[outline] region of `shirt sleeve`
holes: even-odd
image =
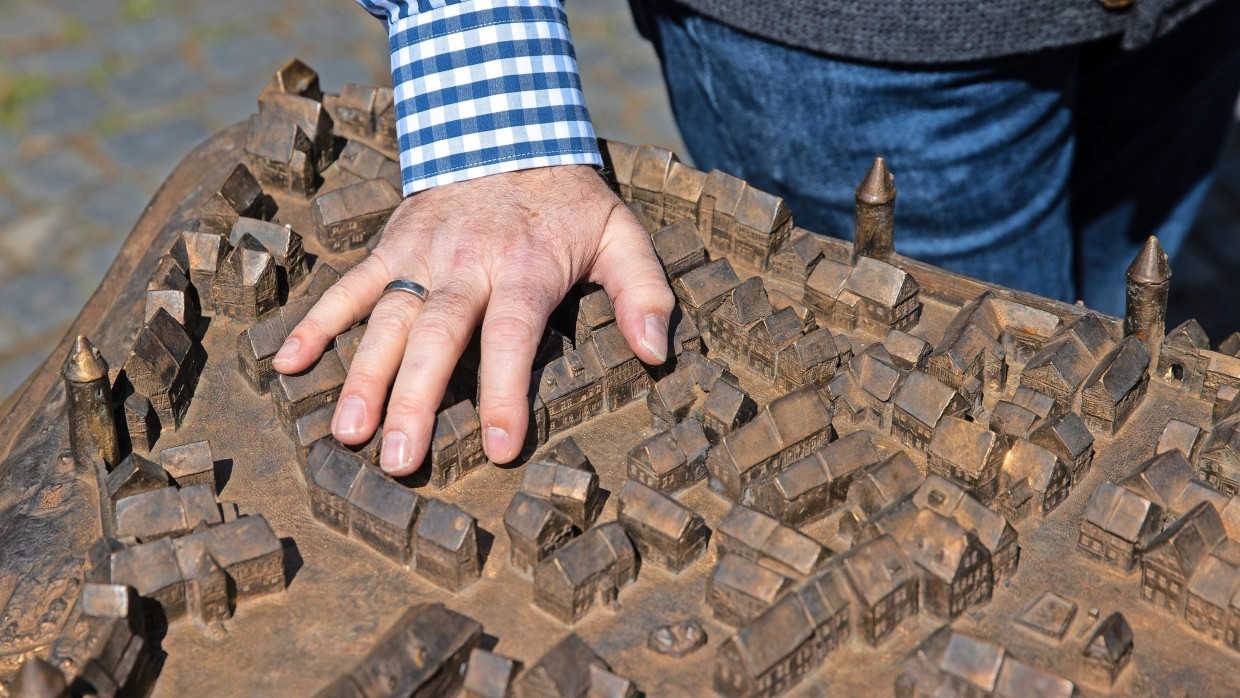
[[[554,165],[581,164],[601,166],[602,162],[582,92],[566,16],[560,0],[357,0],[366,10],[383,20],[388,27],[400,162],[406,195],[436,186],[497,173]]]

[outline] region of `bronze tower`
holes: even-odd
[[[101,459],[110,471],[119,461],[119,449],[112,407],[112,398],[107,365],[100,353],[84,336],[79,335],[62,370],[67,396],[70,427],[70,446],[74,457],[81,465]]]
[[[894,177],[888,169],[883,158],[878,157],[855,192],[855,226],[854,230],[853,265],[860,255],[882,260],[888,258],[894,250],[894,208],[897,191],[894,185]]]
[[[1168,258],[1155,236],[1150,236],[1142,249],[1127,270],[1126,311],[1124,321],[1124,335],[1135,334],[1145,347],[1150,358],[1151,366],[1156,365],[1161,344],[1165,334],[1165,321],[1169,284],[1171,273]]]

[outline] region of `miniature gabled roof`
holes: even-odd
[[[239,217],[234,224],[230,236],[230,243],[235,246],[239,245],[247,234],[252,237],[275,258],[282,259],[290,254],[294,254],[302,249],[303,243],[301,236],[295,232],[290,227],[262,220],[244,217]]]
[[[272,313],[240,334],[238,343],[241,352],[256,359],[261,359],[273,356],[283,344],[288,334],[284,321],[280,313]]]
[[[1101,622],[1087,644],[1086,652],[1091,655],[1104,657],[1112,662],[1117,662],[1133,647],[1133,636],[1131,628],[1122,614],[1118,612],[1114,612]]]
[[[202,534],[210,533],[207,545],[209,551],[222,566],[229,568],[236,564],[256,559],[282,550],[282,544],[264,517],[260,514],[243,516],[226,523],[206,529]]]
[[[266,276],[274,273],[275,262],[273,257],[259,241],[248,234],[242,237],[238,245],[230,252],[217,276],[223,282],[244,286],[255,286]]]
[[[347,499],[349,493],[365,464],[361,456],[342,447],[333,446],[330,439],[322,439],[316,443],[307,459],[307,475],[316,486],[342,499]]]
[[[843,557],[841,562],[845,575],[857,594],[867,606],[873,606],[899,588],[915,578],[912,565],[895,539],[887,534],[866,542],[851,551]]]
[[[1172,450],[1155,456],[1147,460],[1131,475],[1120,482],[1122,486],[1156,503],[1165,510],[1170,504],[1195,476],[1195,470],[1186,457],[1179,450]]]
[[[857,262],[844,284],[844,289],[851,291],[860,297],[877,303],[882,306],[890,308],[894,307],[917,292],[919,288],[917,283],[906,271],[885,262],[864,256],[858,258]]]
[[[805,284],[806,289],[814,291],[828,298],[836,299],[843,290],[852,270],[851,266],[825,258],[820,260],[808,277]]]
[[[437,413],[435,420],[432,448],[437,449],[444,449],[455,443],[464,439],[480,430],[480,423],[478,415],[471,400],[465,399]]]
[[[455,505],[439,500],[428,498],[422,513],[418,516],[417,535],[419,542],[431,542],[445,549],[455,551],[461,549],[471,534],[475,534],[475,519]]]
[[[890,504],[912,493],[924,482],[925,476],[905,451],[901,450],[881,462],[867,468],[859,481],[862,492],[867,491],[876,498],[877,504],[874,509]],[[858,487],[857,482],[852,487]]]
[[[1195,318],[1190,318],[1169,332],[1163,342],[1164,346],[1173,343],[1190,348],[1200,350],[1209,350],[1211,345],[1207,334]]]
[[[751,186],[747,186],[742,193],[737,207],[733,215],[737,223],[753,229],[763,233],[772,233],[786,222],[791,219],[791,212],[782,198],[759,190]]]
[[[363,467],[359,472],[353,485],[348,494],[348,503],[373,517],[400,529],[407,530],[413,519],[419,499],[416,493],[375,468],[371,467]]]
[[[950,582],[955,579],[970,544],[968,532],[953,520],[928,509],[916,510],[912,525],[907,528],[900,537],[902,546],[909,558],[928,572],[941,580]]]
[[[525,539],[537,541],[541,539],[543,532],[551,528],[556,530],[572,526],[571,521],[562,513],[547,501],[518,491],[513,497],[503,519],[505,527],[511,534],[515,533]]]
[[[677,160],[672,163],[663,187],[663,194],[696,203],[699,199],[706,181],[707,174]]]
[[[628,361],[632,360],[637,357],[627,343],[618,324],[612,323],[599,328],[593,332],[590,338],[590,342],[594,347],[594,351],[604,371],[613,369]]]
[[[218,189],[201,208],[201,215],[205,217],[216,216],[232,217],[244,212],[263,194],[261,186],[244,164],[239,163],[226,176]]]
[[[830,484],[832,480],[822,466],[819,454],[815,452],[797,461],[778,474],[774,479],[772,484],[785,500],[792,501],[812,490]]]
[[[855,356],[850,363],[851,367],[857,378],[859,386],[880,402],[887,402],[891,399],[904,375],[899,369],[887,362],[881,360],[871,352],[867,351]]]
[[[830,412],[822,402],[814,386],[808,386],[780,397],[768,405],[751,421],[723,437],[720,443],[720,454],[731,460],[738,473],[745,472],[778,452],[820,430],[829,427],[831,423]]]
[[[805,334],[795,340],[792,350],[792,355],[796,357],[798,368],[806,369],[826,363],[834,364],[838,360],[840,352],[830,329],[825,326]]]
[[[703,519],[692,510],[675,500],[635,480],[629,480],[619,494],[619,515],[622,520],[634,520],[662,536],[672,540],[680,540],[692,529],[704,526]]]
[[[1063,335],[1051,340],[1030,358],[1024,370],[1027,374],[1042,369],[1058,379],[1059,383],[1070,390],[1074,390],[1080,386],[1095,366],[1094,358],[1084,349],[1082,344],[1069,335]]]
[[[1017,437],[1025,436],[1037,422],[1039,418],[1035,413],[1024,407],[1006,400],[1000,400],[995,406],[991,413],[990,428],[999,433]]]
[[[950,517],[977,537],[984,547],[993,554],[999,550],[1014,542],[1017,538],[1017,532],[1003,515],[991,509],[972,496],[966,493],[958,502]]]
[[[1161,516],[1161,507],[1150,500],[1130,490],[1110,482],[1103,482],[1097,488],[1087,504],[1084,516],[1085,520],[1114,535],[1132,544],[1137,544],[1142,533],[1148,529],[1150,520]]]
[[[1152,540],[1142,554],[1143,560],[1159,563],[1166,567],[1180,570],[1182,578],[1189,578],[1216,546],[1227,538],[1221,519],[1211,504],[1203,501]]]
[[[915,370],[910,372],[894,396],[894,405],[922,423],[931,426],[936,426],[958,394],[955,390],[922,371]]]
[[[849,372],[841,372],[828,383],[827,389],[834,406],[838,409],[842,404],[854,414],[859,413],[867,407],[868,400],[866,391],[859,386],[853,374]]]
[[[553,554],[539,564],[536,570],[536,583],[549,581],[557,576],[574,589],[600,572],[613,566],[623,557],[634,557],[633,545],[619,523],[610,522],[595,527],[561,547]]]
[[[331,117],[321,103],[310,98],[284,93],[268,93],[259,100],[259,113],[290,121],[295,124],[313,140],[322,132],[330,131],[333,123]]]
[[[637,151],[637,146],[613,139],[598,139],[601,153],[611,169],[618,184],[629,185],[631,181],[633,169]]]
[[[1070,324],[1063,328],[1063,334],[1074,338],[1093,359],[1098,360],[1115,346],[1116,342],[1108,328],[1097,314],[1091,312],[1083,315]]]
[[[772,311],[761,277],[754,276],[736,286],[725,298],[722,304],[715,312],[718,316],[726,318],[736,325],[746,326],[770,315]]]
[[[804,326],[793,308],[786,307],[775,311],[761,319],[751,330],[752,337],[772,346],[777,352],[802,338],[804,330]]]
[[[672,163],[677,162],[678,158],[669,149],[647,144],[641,146],[636,153],[630,182],[633,187],[656,192],[662,191]]]
[[[555,359],[543,367],[539,381],[538,395],[544,402],[548,402],[591,385],[602,378],[602,368],[595,345],[588,343],[580,349],[575,350]]]
[[[1031,411],[1040,418],[1044,419],[1050,416],[1052,411],[1056,408],[1056,401],[1050,396],[1027,387],[1018,387],[1010,400],[1015,404]]]
[[[824,256],[823,250],[817,239],[817,234],[798,228],[794,228],[788,241],[779,249],[777,256],[782,263],[791,264],[803,268],[808,268]]]
[[[772,570],[748,559],[732,553],[725,553],[720,556],[718,564],[712,572],[712,583],[716,586],[721,586],[739,591],[751,597],[770,605],[787,587],[791,580]]]
[[[685,463],[685,454],[670,431],[664,431],[658,433],[634,447],[629,453],[629,457],[642,467],[659,476],[663,475],[676,469]]]
[[[731,216],[735,213],[744,190],[748,187],[744,180],[723,172],[717,169],[713,169],[707,174],[702,193],[715,199],[715,213]]]
[[[673,263],[691,256],[697,253],[704,253],[705,249],[693,218],[683,218],[654,232],[652,236],[653,245],[660,262],[666,267]]]
[[[1219,608],[1227,608],[1240,588],[1240,567],[1215,555],[1208,555],[1195,569],[1187,584],[1187,591]]]
[[[187,271],[201,271],[214,274],[230,249],[230,245],[226,237],[217,233],[198,231],[182,231],[179,237],[179,245],[183,246]]]
[[[1093,394],[1100,394],[1110,400],[1111,404],[1117,404],[1141,383],[1149,367],[1149,356],[1140,340],[1134,335],[1129,335],[1107,354],[1103,358],[1085,382],[1083,388]]]
[[[124,488],[128,493],[134,493],[166,487],[169,485],[167,473],[159,465],[135,452],[131,452],[115,469],[108,473],[105,479],[105,497],[112,499]]]
[[[824,469],[833,478],[843,477],[880,462],[879,454],[873,443],[871,432],[862,429],[842,437],[818,450],[816,454],[820,460]]]
[[[520,680],[524,684],[528,678],[540,676],[546,678],[557,691],[556,696],[569,697],[586,696],[591,686],[591,666],[610,670],[609,665],[603,660],[575,634],[570,634],[545,653],[534,665],[530,666]]]
[[[1023,661],[1008,656],[1003,663],[994,691],[995,698],[1074,698],[1079,695],[1073,682],[1033,666]]]
[[[960,632],[953,631],[948,625],[941,632],[947,636],[937,642],[934,636],[922,646],[929,659],[944,673],[961,680],[985,694],[989,695],[994,689],[1006,657],[1006,650],[1002,646],[981,640]]]
[[[748,405],[752,409],[756,409],[748,395],[740,389],[725,381],[717,381],[708,394],[702,406],[703,417],[708,416],[717,418],[726,423],[731,423]]]
[[[267,114],[251,114],[249,121],[249,129],[244,147],[246,152],[262,158],[287,165],[291,163],[298,152],[309,154],[313,147],[311,139],[298,125],[290,121]]]
[[[955,335],[951,342],[944,342],[940,344],[940,348],[933,353],[931,357],[942,357],[947,360],[956,371],[963,372],[973,365],[979,355],[987,353],[993,356],[1003,356],[1003,348],[1001,344],[988,336],[974,325],[970,324],[963,327],[959,334]]]
[[[688,272],[676,280],[673,284],[677,297],[695,307],[699,307],[711,300],[729,292],[741,283],[730,262],[726,257],[720,257]]]
[[[927,448],[927,452],[941,458],[971,475],[979,475],[983,470],[995,448],[1000,447],[998,435],[981,424],[957,417],[949,416],[940,421]]]
[[[912,495],[912,500],[918,507],[932,510],[946,516],[953,515],[962,499],[966,496],[964,489],[958,485],[936,474],[930,474],[922,483]]]
[[[720,522],[716,530],[722,536],[734,538],[747,547],[759,551],[773,532],[782,525],[774,518],[751,508],[740,504],[735,504]]]
[[[192,341],[184,329],[161,307],[138,334],[131,354],[125,362],[126,373],[138,391],[148,396],[165,392],[170,386],[192,348]]]
[[[1025,439],[1017,439],[1006,455],[1003,464],[1003,473],[1014,483],[1026,478],[1033,491],[1043,493],[1047,490],[1056,470],[1065,467],[1061,460],[1052,452]]]
[[[162,589],[183,581],[171,539],[164,538],[157,540],[125,548],[112,553],[110,563],[110,583],[134,587],[141,596],[150,596]]]
[[[777,665],[780,661],[794,653],[800,646],[811,639],[817,626],[813,622],[801,598],[795,593],[781,597],[728,640],[734,644],[748,675],[755,677],[762,675]]]
[[[1194,507],[1202,503],[1208,503],[1214,507],[1216,511],[1221,513],[1231,498],[1215,489],[1204,482],[1194,479],[1183,488],[1168,505],[1168,511],[1174,515],[1188,512]]]
[[[1052,419],[1036,429],[1028,438],[1033,441],[1053,450],[1062,449],[1074,461],[1093,447],[1093,438],[1079,415],[1070,412]]]

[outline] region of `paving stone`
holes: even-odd
[[[141,214],[150,196],[126,184],[110,183],[94,190],[83,200],[77,210],[89,223],[120,228],[128,232]]]
[[[56,47],[48,50],[24,53],[7,60],[7,69],[16,74],[36,73],[50,78],[61,79],[80,79],[99,64],[100,56],[97,48],[82,45]]]
[[[57,234],[63,224],[64,216],[64,207],[54,207],[48,206],[34,214],[17,218],[0,227],[0,256],[9,264],[19,268],[36,266],[41,262],[45,264],[55,264],[59,262],[61,249],[60,240]],[[10,277],[7,273],[0,278],[8,282]]]
[[[251,84],[247,83],[229,88],[222,92],[204,98],[201,114],[210,132],[216,132],[233,124],[248,119],[250,115],[257,111],[256,91]]]
[[[58,148],[22,163],[14,169],[10,179],[14,186],[28,198],[54,202],[59,201],[75,190],[84,185],[99,181],[102,176],[98,169],[75,152],[62,148]]]
[[[130,106],[147,106],[169,102],[203,88],[204,84],[203,76],[180,57],[169,53],[162,53],[149,56],[140,67],[114,78],[112,84],[116,94]]]
[[[171,16],[159,16],[148,19],[123,23],[102,35],[104,47],[112,53],[123,56],[136,56],[148,53],[172,49],[178,46],[185,36],[185,28],[183,22]]]
[[[17,205],[7,196],[0,194],[0,227],[4,227],[17,213]]]
[[[88,294],[96,288],[111,266],[131,228],[119,226],[101,226],[92,228],[93,235],[88,236],[84,231],[81,238],[90,242],[80,245],[69,264],[69,269],[78,282],[78,286]]]
[[[75,17],[88,24],[97,34],[110,27],[121,14],[120,7],[121,0],[43,0],[47,6],[62,14],[72,13]]]
[[[292,34],[308,44],[337,46],[350,43],[355,39],[371,36],[385,48],[387,44],[387,35],[382,22],[354,3],[340,2],[330,2],[306,7],[304,12],[299,13],[294,23]]]
[[[0,288],[0,304],[17,325],[17,335],[23,337],[36,336],[50,329],[66,324],[72,320],[80,309],[83,300],[74,279],[63,271],[42,270],[22,276],[12,277]]]
[[[7,360],[0,361],[0,402],[4,401],[41,365],[47,354],[47,350],[40,349],[27,352]]]
[[[258,33],[237,37],[223,42],[208,44],[202,48],[211,70],[215,75],[228,78],[247,77],[253,84],[252,91],[255,96],[271,74],[292,56],[293,52],[281,40]]]
[[[41,37],[54,37],[61,32],[63,24],[62,15],[40,3],[27,3],[0,5],[0,45],[6,45],[10,41],[32,42]]]
[[[159,125],[138,127],[104,139],[104,149],[118,164],[136,169],[141,168],[148,179],[161,180],[167,176],[179,161],[208,135],[205,129],[198,123],[188,119],[180,118]]]
[[[80,87],[64,87],[31,105],[25,112],[24,121],[26,128],[32,133],[45,134],[60,134],[86,130],[96,123],[104,107],[104,100],[90,88]]]

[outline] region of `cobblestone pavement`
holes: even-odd
[[[246,117],[255,109],[255,97],[271,72],[289,57],[300,56],[320,72],[325,90],[337,91],[343,82],[388,83],[386,38],[381,25],[349,0],[0,0],[0,403],[44,358],[100,281],[149,198],[182,156],[207,136]],[[587,99],[599,134],[637,143],[656,142],[682,151],[652,48],[636,35],[624,0],[572,0],[567,6],[577,45]],[[1240,146],[1232,145],[1219,183],[1202,216],[1201,229],[1176,265],[1171,322],[1195,313],[1217,339],[1240,324],[1240,304],[1216,302],[1234,295],[1229,286],[1240,276],[1240,249],[1229,235],[1240,220]]]

